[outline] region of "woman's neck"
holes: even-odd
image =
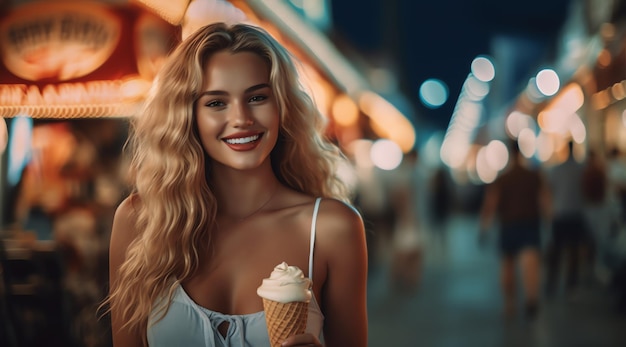
[[[250,216],[259,212],[270,205],[281,185],[277,178],[274,174],[270,167],[253,170],[216,170],[211,178],[211,184],[217,200],[218,208],[218,215],[230,218],[241,220],[249,218]]]

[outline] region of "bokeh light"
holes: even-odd
[[[536,78],[536,85],[540,92],[546,96],[551,96],[557,93],[560,87],[560,81],[558,76],[556,72],[552,69],[544,69],[537,73]]]
[[[437,79],[431,78],[422,83],[419,90],[419,95],[420,99],[425,106],[432,109],[438,108],[442,106],[448,99],[449,93],[447,85],[442,81]]]
[[[486,163],[494,170],[499,171],[503,169],[507,165],[509,158],[509,154],[506,145],[502,141],[498,140],[493,140],[484,148]]]
[[[464,85],[465,90],[467,95],[470,100],[476,101],[480,101],[484,99],[489,93],[490,89],[489,85],[485,82],[480,80],[472,75],[466,81]]]
[[[545,162],[549,160],[552,156],[555,150],[555,144],[552,138],[545,132],[540,132],[536,139],[537,157],[540,161]]]
[[[488,57],[481,56],[474,59],[471,64],[471,71],[474,76],[479,80],[483,82],[488,82],[494,79],[495,75],[495,68],[492,62]]]
[[[403,153],[400,147],[394,142],[390,140],[386,139],[379,139],[373,143],[371,150],[370,157],[374,165],[379,168],[385,170],[392,170],[398,167],[402,161],[403,157]]]
[[[583,122],[578,114],[574,113],[570,115],[568,124],[569,128],[569,133],[573,139],[577,143],[582,143],[585,141],[587,134],[585,126]]]
[[[523,156],[527,158],[531,158],[535,153],[537,147],[535,132],[529,128],[525,128],[520,131],[518,138],[518,144],[520,151]]]
[[[514,111],[507,116],[505,123],[505,128],[508,134],[513,138],[517,138],[521,130],[529,128],[530,129],[534,129],[535,123],[533,119],[528,115],[518,111]]]
[[[487,152],[486,147],[482,147],[478,152],[476,158],[476,172],[481,181],[485,183],[490,183],[494,181],[497,177],[498,171],[493,169],[490,165]]]
[[[354,101],[348,96],[343,93],[335,98],[332,105],[332,115],[337,124],[344,126],[349,126],[354,125],[358,121],[359,111],[358,107]]]

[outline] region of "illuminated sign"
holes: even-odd
[[[143,99],[154,77],[165,58],[180,39],[179,29],[143,8],[129,5],[116,6],[94,1],[40,1],[17,6],[0,18],[0,117],[11,117],[26,114],[35,118],[122,116],[132,115]]]
[[[0,28],[0,44],[2,48],[2,61],[11,73],[26,80],[35,81],[46,79],[54,79],[62,81],[84,76],[98,68],[107,60],[118,45],[121,32],[121,20],[101,4],[88,2],[56,3],[34,3],[20,7],[4,20]]]

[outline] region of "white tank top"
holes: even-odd
[[[155,322],[152,318],[149,322],[147,332],[148,343],[150,347],[261,347],[270,346],[265,319],[264,311],[243,315],[229,315],[207,309],[195,303],[188,295],[182,286],[178,286],[169,309],[163,319]],[[322,331],[324,317],[314,295],[309,305],[309,309],[306,332],[313,334],[323,340]],[[315,239],[317,216],[321,198],[316,198],[310,232],[309,269],[309,278],[313,281],[313,255]],[[218,328],[223,322],[229,322],[226,337],[219,333]]]

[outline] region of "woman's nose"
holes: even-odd
[[[249,126],[254,124],[254,120],[249,109],[245,103],[234,103],[231,114],[231,122],[236,126]]]

